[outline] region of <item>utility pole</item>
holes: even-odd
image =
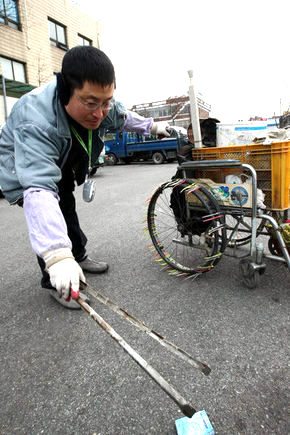
[[[188,73],[190,81],[189,90],[190,109],[192,126],[194,141],[195,148],[202,148],[201,133],[200,128],[199,115],[199,111],[195,94],[193,80],[193,71],[189,69]]]

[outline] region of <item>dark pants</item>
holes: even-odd
[[[73,193],[71,189],[67,189],[60,185],[59,193],[60,199],[59,205],[65,220],[67,227],[68,232],[68,236],[72,243],[72,252],[74,256],[76,261],[80,261],[86,258],[86,251],[85,247],[87,242],[87,239],[80,227],[75,205],[75,199]],[[38,262],[43,276],[41,282],[41,286],[44,288],[53,288],[50,282],[49,275],[45,270],[45,262],[41,257],[37,257]]]

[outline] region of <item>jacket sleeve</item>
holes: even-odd
[[[72,248],[71,242],[67,234],[67,229],[66,224],[58,203],[58,196],[56,193],[42,189],[36,188],[31,188],[24,191],[24,202],[23,206],[28,228],[31,245],[36,254],[40,256],[46,252],[55,249],[66,247]]]
[[[153,117],[146,118],[134,112],[125,109],[124,105],[120,102],[114,102],[113,106],[109,113],[102,123],[101,128],[105,130],[109,130],[113,131],[118,130],[133,131],[142,134],[146,135],[150,135],[150,130],[152,126],[153,122]]]
[[[150,135],[150,132],[154,119],[151,117],[146,118],[136,113],[125,109],[124,105],[120,102],[114,102],[113,106],[107,116],[102,122],[100,127],[103,135],[107,130],[113,131],[122,130],[136,132],[145,135]]]
[[[137,113],[131,111],[127,111],[126,114],[126,119],[122,130],[136,132],[145,135],[150,135],[150,130],[152,126],[153,122],[153,118],[151,117],[145,118]]]
[[[110,130],[122,130],[126,119],[127,113],[126,109],[122,103],[120,102],[114,101],[114,103],[107,116],[105,117],[100,126],[101,129]]]

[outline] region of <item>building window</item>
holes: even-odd
[[[49,32],[50,40],[51,44],[57,47],[62,49],[67,50],[66,30],[65,26],[50,19],[48,19],[49,27]]]
[[[79,34],[78,35],[78,45],[87,46],[88,46],[92,45],[92,41],[89,39]]]
[[[4,57],[0,57],[0,60],[2,69],[2,73],[5,78],[21,82],[26,83],[26,79],[25,66],[23,63],[10,59]]]
[[[17,0],[0,0],[0,23],[2,23],[11,27],[15,29],[19,29],[20,25],[19,24],[19,17],[18,13]]]

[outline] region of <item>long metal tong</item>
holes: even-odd
[[[168,350],[179,357],[192,366],[197,369],[201,371],[206,375],[210,375],[211,369],[207,365],[194,358],[189,354],[185,351],[169,341],[164,337],[157,332],[147,326],[140,320],[130,314],[120,307],[106,296],[99,291],[87,284],[82,283],[82,285],[86,286],[86,289],[90,295],[106,306],[139,329],[147,334],[158,342]]]
[[[80,297],[76,301],[85,312],[90,315],[90,317],[122,347],[131,357],[167,394],[179,407],[185,416],[190,417],[196,412],[195,408],[183,398],[177,390],[176,390],[144,359],[110,326],[97,312]],[[88,284],[82,283],[83,288],[85,286],[91,296],[95,297],[99,301],[130,322],[159,342],[159,343],[194,367],[199,369],[206,375],[210,374],[211,369],[205,364],[193,358],[186,352],[171,343],[159,334],[147,327],[144,323],[132,316],[122,309],[116,304]]]

